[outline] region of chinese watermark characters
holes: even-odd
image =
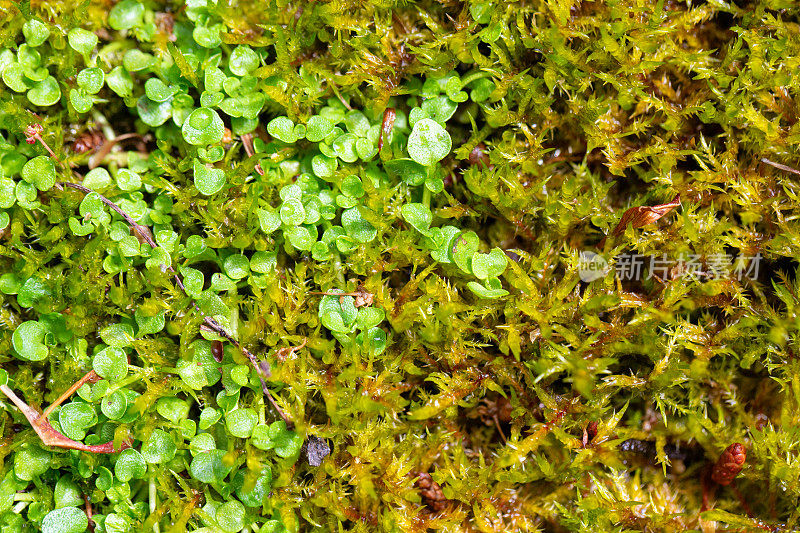
[[[664,254],[660,256],[650,256],[632,253],[621,254],[615,258],[612,267],[606,259],[592,251],[585,251],[580,254],[578,271],[582,281],[589,282],[603,277],[613,268],[619,280],[624,281],[656,279],[660,280],[689,278],[701,281],[717,279],[757,279],[762,258],[759,252],[753,256],[726,254],[712,254],[705,256],[698,254],[682,254],[674,258]]]

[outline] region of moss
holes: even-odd
[[[51,430],[85,439],[41,448],[41,428],[10,402],[4,402],[0,522],[7,531],[80,531],[83,514],[56,506],[88,508],[97,531],[376,531],[667,531],[745,529],[794,530],[797,526],[800,378],[797,362],[797,194],[798,8],[791,2],[710,3],[504,2],[152,2],[0,2],[0,100],[0,383],[39,413],[52,401]],[[66,400],[61,395],[90,370],[96,373]],[[62,496],[67,479],[89,504]]]

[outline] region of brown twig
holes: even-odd
[[[16,395],[7,385],[0,385],[0,391],[8,397],[20,410],[26,418],[45,446],[51,446],[69,449],[73,449],[93,453],[115,453],[130,447],[130,442],[124,441],[117,450],[114,446],[114,442],[110,441],[106,443],[97,445],[88,445],[71,439],[54,429],[45,416],[37,412]]]
[[[104,142],[93,156],[89,159],[89,168],[93,169],[97,167],[118,142],[132,138],[139,138],[144,139],[144,137],[137,133],[128,133],[117,136],[113,139],[108,139]]]
[[[93,369],[76,382],[48,407],[42,413],[41,417],[45,419],[51,414],[51,412],[65,401],[84,384],[88,382],[97,382],[100,378]]]
[[[247,153],[248,157],[255,155],[255,151],[253,143],[253,133],[248,133],[241,136],[241,140],[246,153]],[[255,169],[260,175],[264,175],[264,172],[259,163],[256,163]]]
[[[762,158],[761,161],[774,167],[782,170],[790,172],[795,174],[800,175],[800,171],[791,167],[772,161],[766,158]]]

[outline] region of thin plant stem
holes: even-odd
[[[87,382],[99,379],[99,377],[94,370],[91,370],[78,380],[57,399],[49,406],[44,410],[41,416],[46,419],[51,413],[51,412],[65,401],[82,386]]]

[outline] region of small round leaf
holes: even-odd
[[[50,511],[45,515],[41,525],[41,533],[84,533],[88,526],[88,518],[85,512],[77,507],[64,507]]]
[[[44,343],[44,339],[47,332],[44,326],[36,321],[26,321],[19,325],[14,331],[12,335],[12,345],[17,355],[22,359],[30,361],[40,361],[45,359],[48,355],[48,348]]]
[[[126,30],[141,25],[145,9],[144,5],[137,0],[124,0],[113,7],[109,13],[108,19],[108,23],[114,30]]]
[[[32,47],[38,47],[46,41],[50,34],[50,30],[45,24],[40,21],[35,19],[27,20],[23,27],[23,33],[25,37],[26,44]]]
[[[141,453],[146,462],[152,464],[163,464],[168,462],[174,458],[177,449],[172,437],[164,431],[156,428],[142,446]]]
[[[449,135],[439,123],[431,119],[426,118],[419,121],[415,124],[408,140],[408,151],[411,158],[418,163],[424,166],[430,166],[444,158],[450,151],[452,146],[452,142]]]
[[[21,172],[22,179],[36,186],[39,190],[44,191],[49,190],[55,184],[56,178],[56,174],[55,167],[51,158],[47,156],[37,156],[26,163]]]
[[[232,73],[238,76],[245,76],[258,67],[260,61],[258,56],[249,46],[241,45],[235,48],[231,54],[229,60],[229,67]]]
[[[258,416],[255,410],[251,408],[240,408],[232,411],[226,415],[226,426],[230,434],[236,437],[243,438],[249,438],[254,428],[258,422]]]
[[[220,117],[214,110],[206,108],[198,108],[190,114],[183,124],[182,131],[184,139],[189,143],[193,145],[205,145],[217,143],[222,139],[224,132],[224,125]]]
[[[144,477],[147,469],[147,465],[141,453],[134,449],[130,448],[122,451],[117,459],[114,469],[115,477],[120,481],[125,483],[135,478],[139,479]]]
[[[94,354],[92,365],[97,374],[113,383],[122,379],[127,375],[128,369],[128,361],[127,356],[123,350],[115,347],[108,347]]]
[[[207,196],[213,195],[220,191],[226,182],[226,178],[224,170],[216,168],[210,167],[195,160],[194,165],[194,182],[195,186],[200,193]]]
[[[49,106],[55,104],[60,100],[61,96],[60,88],[56,80],[53,76],[47,76],[44,80],[37,82],[32,88],[28,90],[27,95],[28,100],[35,105],[40,106]]]

